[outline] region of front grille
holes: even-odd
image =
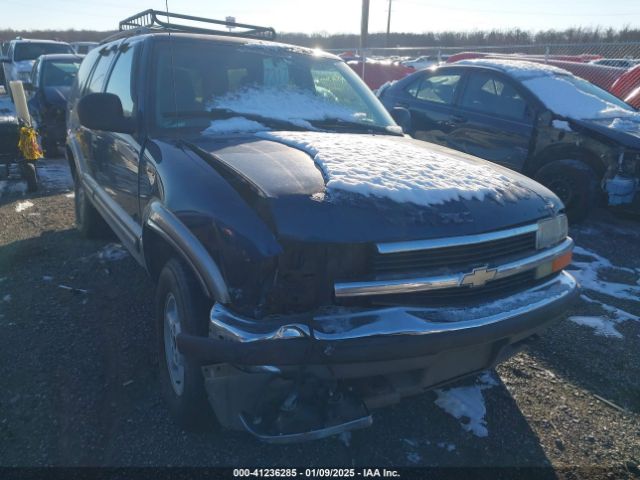
[[[468,269],[489,264],[491,260],[534,252],[536,247],[536,232],[529,232],[515,236],[476,244],[403,252],[382,254],[375,252],[372,257],[371,264],[371,271],[375,274],[385,274],[406,273],[430,270],[435,268],[464,266]]]

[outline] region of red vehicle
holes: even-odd
[[[613,84],[610,91],[615,95],[634,107],[640,110],[640,65],[638,65],[628,70],[617,79]]]

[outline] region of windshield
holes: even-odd
[[[298,129],[384,129],[395,125],[388,113],[362,81],[342,61],[264,45],[249,45],[241,48],[215,45],[202,41],[174,41],[173,46],[167,42],[160,45],[156,65],[156,80],[155,123],[159,128],[179,128],[190,127],[207,128],[209,132],[221,131],[228,132],[231,124],[238,130],[292,127]],[[254,120],[240,122],[237,117]]]
[[[531,78],[522,82],[527,87],[554,113],[573,119],[597,119],[633,116],[639,115],[634,108],[618,98],[584,79],[570,75],[550,75]]]
[[[79,59],[76,61],[71,62],[65,61],[54,61],[44,62],[43,69],[42,85],[46,87],[53,86],[71,86],[79,68],[81,60]]]
[[[49,54],[57,54],[74,53],[69,45],[61,43],[39,42],[21,42],[15,44],[14,51],[14,61],[34,60],[42,55]]]

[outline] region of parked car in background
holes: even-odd
[[[10,41],[6,57],[2,60],[5,77],[5,84],[9,92],[8,86],[10,81],[15,80],[20,80],[24,82],[29,82],[31,78],[32,67],[35,61],[39,56],[49,54],[72,54],[74,53],[71,47],[68,43],[46,40],[33,40],[18,38]]]
[[[73,49],[76,53],[81,55],[85,55],[94,48],[95,48],[100,44],[97,42],[71,42],[70,44]]]
[[[419,70],[425,68],[438,65],[443,62],[448,58],[448,55],[428,55],[426,56],[421,56],[417,58],[410,60],[406,60],[401,62],[403,66],[414,68],[415,70]]]
[[[394,64],[389,62],[371,61],[368,58],[366,62],[358,61],[348,61],[347,63],[351,69],[355,71],[364,81],[370,89],[375,90],[386,83],[403,78],[415,71],[413,68],[404,66],[399,64]]]
[[[562,199],[571,219],[580,220],[586,216],[590,208],[604,199],[610,204],[640,211],[638,188],[640,173],[640,115],[635,109],[611,94],[584,80],[556,67],[523,61],[491,59],[476,59],[418,72],[385,88],[380,94],[382,101],[388,109],[403,107],[411,111],[411,122],[404,127],[413,137],[453,148],[495,162],[526,174],[546,185]]]
[[[315,439],[371,424],[369,410],[491,367],[512,355],[558,319],[577,296],[577,282],[563,270],[570,262],[572,249],[562,202],[545,187],[518,173],[447,148],[406,138],[367,86],[337,56],[267,41],[276,35],[272,28],[225,23],[234,29],[232,37],[224,30],[183,34],[172,17],[170,34],[154,24],[154,18],[170,13],[149,10],[120,23],[127,29],[86,55],[69,99],[67,154],[74,180],[77,225],[82,234],[97,235],[106,221],[132,255],[157,282],[155,318],[162,390],[171,411],[184,426],[200,428],[212,418],[209,403],[222,426],[249,431],[260,439],[279,443]]]
[[[57,147],[64,144],[66,136],[66,112],[68,95],[83,57],[73,54],[51,54],[38,57],[33,66],[30,82],[25,85],[28,92],[28,105],[30,113],[35,121],[45,154],[57,151]]]
[[[598,65],[608,66],[622,68],[631,68],[639,64],[640,64],[640,60],[636,59],[616,58],[605,58],[591,61],[590,63]]]

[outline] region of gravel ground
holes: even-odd
[[[395,406],[374,412],[374,426],[352,434],[299,445],[277,446],[262,444],[243,433],[214,431],[203,433],[185,433],[174,424],[160,397],[156,373],[154,327],[151,320],[153,285],[133,259],[113,244],[117,240],[87,241],[74,230],[73,200],[64,159],[42,160],[39,171],[45,188],[36,195],[25,194],[25,184],[15,177],[0,182],[0,406],[0,466],[423,466],[552,466],[560,477],[611,475],[611,479],[640,477],[640,320],[639,284],[640,272],[640,229],[637,221],[600,212],[571,234],[582,249],[576,259],[583,283],[590,287],[584,300],[568,315],[582,317],[575,322],[565,318],[533,346],[483,377],[406,400]],[[457,399],[462,416],[459,420],[440,407],[443,399]]]

